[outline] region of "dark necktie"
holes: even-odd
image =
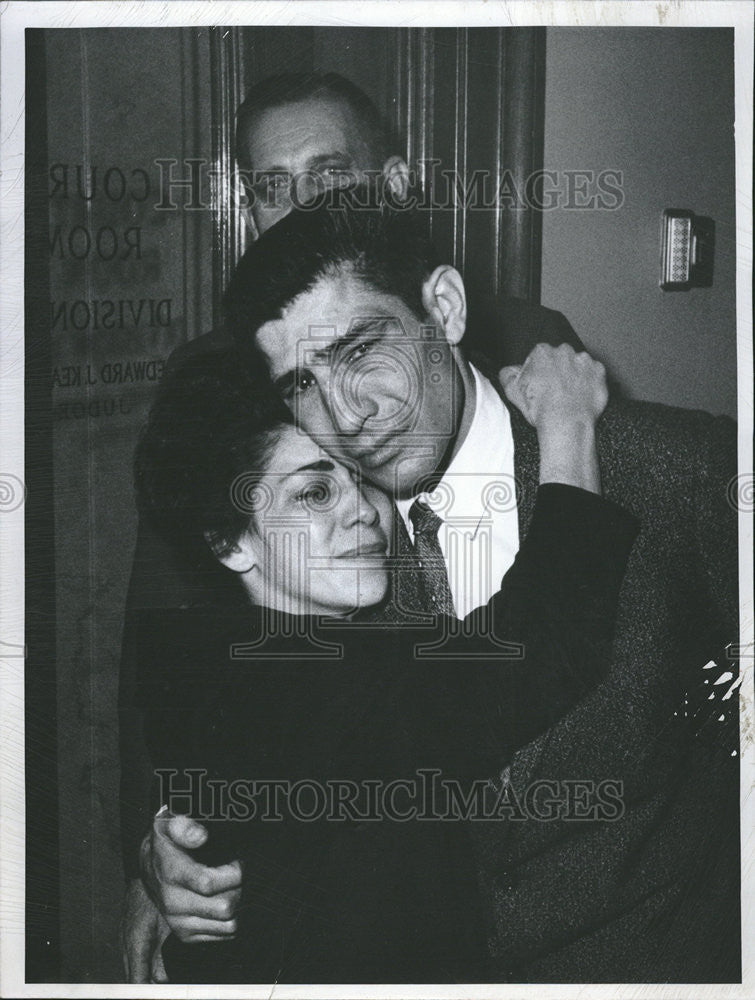
[[[409,510],[409,518],[414,528],[414,547],[422,572],[422,582],[435,613],[455,617],[455,610],[449,583],[446,565],[438,538],[438,532],[443,520],[426,505],[416,499]]]

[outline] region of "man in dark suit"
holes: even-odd
[[[606,682],[548,733],[519,753],[493,786],[498,818],[475,826],[481,881],[488,896],[490,948],[499,981],[618,982],[626,981],[731,982],[740,979],[738,718],[733,674],[723,648],[737,641],[736,512],[727,501],[727,488],[736,472],[736,439],[733,421],[658,405],[613,400],[598,429],[603,492],[633,512],[643,524],[625,579],[612,661]],[[483,365],[472,365],[461,349],[467,319],[464,285],[457,271],[435,260],[404,214],[378,212],[308,212],[286,219],[248,252],[229,290],[228,306],[235,337],[263,360],[299,422],[316,440],[397,498],[398,552],[418,554],[406,510],[418,497],[439,503],[445,582],[413,565],[409,589],[398,593],[391,620],[411,617],[413,600],[450,591],[457,613],[496,583],[490,571],[475,592],[483,560],[474,543],[483,523],[492,523],[490,569],[512,557],[531,516],[539,456],[533,435],[513,407],[509,412],[511,449],[488,450],[487,414],[505,407]],[[490,491],[480,513],[479,491],[465,488],[475,472],[492,486],[515,482],[516,503],[496,501]],[[511,399],[527,390],[527,364],[502,372]],[[617,807],[609,817],[596,807],[596,788],[608,780],[616,789]],[[189,860],[173,856],[173,874],[164,878],[161,892]],[[169,841],[155,845],[160,864],[171,858]],[[460,525],[470,539],[466,549],[451,541]],[[579,448],[574,437],[563,447]]]

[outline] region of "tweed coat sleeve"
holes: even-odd
[[[620,780],[625,811],[618,822],[530,822],[475,828],[483,885],[489,885],[495,928],[490,940],[499,976],[515,982],[731,982],[739,981],[739,735],[736,691],[726,700],[729,683],[712,684],[730,670],[723,647],[737,640],[737,513],[731,501],[736,484],[736,426],[730,419],[658,404],[613,398],[599,425],[599,446],[603,494],[635,514],[641,523],[624,580],[607,680],[545,734],[516,754],[507,779],[520,798],[536,781]],[[531,429],[512,411],[517,477],[521,485],[520,524],[527,523],[536,486],[537,448]]]
[[[741,504],[741,480],[737,475],[737,444],[736,425],[728,417],[716,417],[703,420],[702,445],[700,467],[699,492],[695,506],[695,534],[702,564],[704,568],[712,605],[721,617],[721,624],[734,642],[738,631],[737,566],[737,503]]]

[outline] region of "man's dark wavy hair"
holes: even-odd
[[[320,278],[351,273],[376,290],[397,296],[420,320],[426,315],[421,296],[424,281],[441,262],[427,237],[424,222],[415,211],[375,203],[374,192],[365,187],[342,192],[338,198],[310,209],[296,209],[269,229],[247,249],[228,287],[225,298],[225,315],[228,328],[240,348],[252,349],[255,332],[268,321],[280,318],[283,309],[301,294],[312,289]]]
[[[358,123],[363,140],[375,158],[374,168],[380,168],[388,155],[388,149],[392,138],[377,108],[370,98],[354,83],[337,73],[310,72],[306,73],[283,73],[267,77],[252,87],[237,110],[236,125],[235,154],[239,165],[244,168],[253,168],[246,145],[246,137],[253,126],[255,118],[265,111],[316,98],[336,99],[347,105]]]
[[[250,523],[249,507],[237,500],[240,494],[247,497],[264,471],[282,426],[292,422],[291,414],[272,389],[268,379],[245,366],[234,350],[224,350],[191,358],[165,373],[135,453],[135,480],[139,510],[178,553],[195,563],[210,565],[212,548],[219,556],[229,551]],[[243,474],[243,488],[232,494],[232,484]],[[211,548],[206,542],[205,533],[211,535]]]

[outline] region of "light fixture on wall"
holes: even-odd
[[[660,286],[663,291],[686,290],[695,287],[711,287],[713,280],[713,259],[715,224],[710,217],[696,215],[690,211],[679,209],[668,209],[663,212],[661,223],[661,261]]]

